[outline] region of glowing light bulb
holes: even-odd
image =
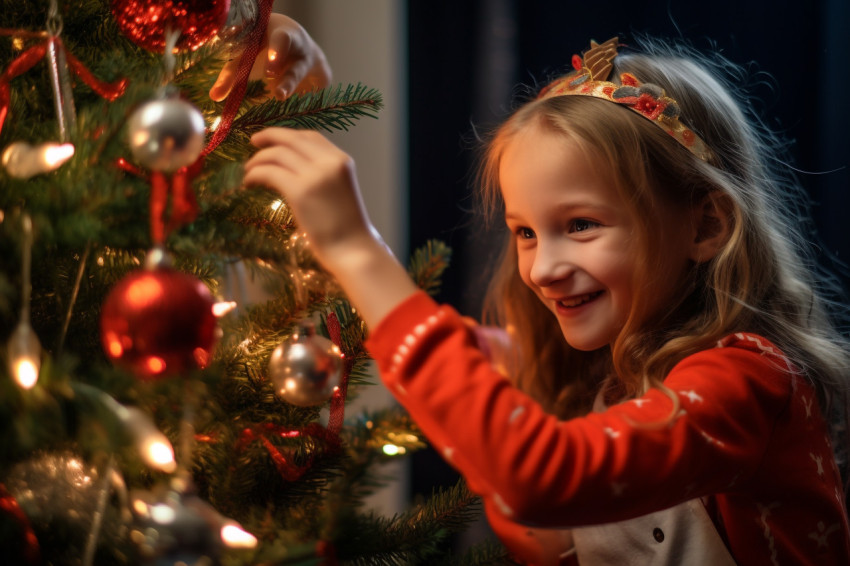
[[[55,169],[75,154],[75,148],[71,143],[59,144],[61,145],[47,144],[41,145],[42,157],[42,161],[47,168],[51,171]]]
[[[13,373],[18,384],[26,389],[30,389],[34,386],[38,379],[39,368],[38,368],[37,364],[30,359],[21,359],[16,362]]]
[[[258,539],[250,533],[237,524],[232,522],[228,522],[221,528],[220,532],[221,538],[225,545],[230,548],[239,548],[244,549],[257,547]]]
[[[216,303],[212,307],[212,312],[215,317],[221,317],[225,315],[230,312],[237,307],[237,303],[234,301],[224,301]]]
[[[169,524],[174,522],[177,517],[175,509],[164,503],[156,504],[149,507],[150,517],[156,522],[160,524]]]
[[[167,473],[172,473],[176,470],[177,466],[172,445],[165,435],[157,429],[148,415],[136,407],[126,407],[118,405],[115,409],[116,413],[135,439],[139,453],[144,462],[149,466]]]
[[[37,336],[27,321],[22,320],[15,329],[8,343],[8,354],[11,374],[19,385],[25,389],[31,389],[37,382],[40,370],[41,346]]]
[[[385,455],[391,456],[395,456],[404,453],[404,448],[393,444],[385,444],[383,447],[383,451]]]
[[[154,439],[146,442],[141,452],[143,459],[152,467],[157,468],[165,472],[170,473],[174,472],[177,466],[171,444],[167,440],[163,441],[160,439]]]
[[[34,146],[27,143],[18,141],[7,146],[3,152],[0,160],[10,176],[21,179],[27,179],[38,174],[47,173],[55,170],[74,155],[75,149],[73,145],[68,143],[61,144],[53,142],[47,142]]]

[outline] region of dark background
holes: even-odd
[[[475,158],[474,132],[488,129],[507,115],[518,84],[533,85],[569,68],[570,56],[587,48],[590,39],[603,41],[616,35],[626,44],[637,32],[665,38],[683,38],[701,50],[718,50],[735,63],[751,66],[756,77],[753,93],[756,107],[771,126],[793,141],[791,155],[813,202],[812,215],[825,256],[847,290],[850,277],[833,259],[850,263],[850,240],[844,232],[850,203],[850,0],[781,1],[715,0],[708,2],[673,0],[665,2],[492,0],[408,1],[408,52],[410,131],[410,246],[414,250],[433,237],[445,241],[455,250],[439,299],[477,317],[486,277],[485,264],[497,246],[469,212],[472,206],[470,184]],[[413,493],[429,494],[433,486],[455,483],[457,476],[430,451],[413,457]]]

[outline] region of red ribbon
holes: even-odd
[[[66,61],[73,72],[86,84],[94,91],[103,98],[111,102],[124,94],[129,83],[128,78],[122,78],[111,83],[107,83],[99,80],[73,55],[69,51],[65,50]],[[61,45],[61,41],[58,37],[54,39]]]
[[[33,67],[40,60],[45,56],[48,47],[53,42],[60,48],[64,49],[60,37],[52,36],[45,42],[29,48],[16,58],[12,62],[0,76],[0,132],[1,132],[10,104],[10,81]],[[123,78],[113,83],[107,83],[97,80],[83,64],[66,50],[64,51],[66,58],[72,71],[77,75],[98,94],[109,101],[113,101],[124,93],[127,87],[128,80]],[[0,29],[0,35],[10,35],[29,36],[33,32],[6,33],[15,30]]]
[[[353,366],[353,359],[344,356],[343,361],[343,370],[339,387],[335,390],[331,398],[330,411],[328,426],[329,430],[337,434],[342,430],[348,382],[350,373]],[[332,341],[342,351],[341,336],[341,325],[335,313],[332,312],[327,315],[327,325],[329,334]]]
[[[23,551],[23,555],[28,564],[40,564],[41,560],[39,544],[35,534],[26,515],[15,498],[9,493],[3,484],[0,484],[0,510],[13,518],[23,530],[23,540],[25,545]]]
[[[273,0],[259,0],[260,13],[256,25],[247,39],[245,48],[240,58],[233,88],[226,101],[220,123],[201,155],[205,156],[215,150],[228,134],[238,111],[242,103],[246,91],[250,73],[263,42],[272,9]]]
[[[291,463],[279,448],[272,443],[270,437],[287,438],[309,437],[323,441],[332,453],[340,449],[340,439],[338,435],[326,429],[317,423],[311,423],[300,429],[293,429],[271,423],[261,423],[244,429],[236,446],[236,451],[242,451],[248,445],[255,441],[261,442],[266,449],[273,461],[278,472],[285,481],[297,481],[309,470],[316,456],[316,451],[312,452],[305,464],[299,465]]]
[[[191,187],[192,180],[199,173],[203,166],[202,156],[190,166],[179,169],[169,177],[162,172],[154,171],[150,173],[149,180],[151,185],[150,204],[150,231],[153,242],[157,245],[163,244],[168,235],[174,230],[195,220],[199,210],[196,198]],[[117,164],[123,170],[140,177],[144,176],[143,171],[123,158],[119,158]],[[166,213],[169,197],[171,195],[171,205],[170,214],[166,220]]]
[[[44,57],[47,49],[47,42],[30,48],[25,51],[15,59],[10,64],[0,77],[0,131],[2,131],[2,127],[10,105],[10,81],[14,78],[33,67],[38,61]]]

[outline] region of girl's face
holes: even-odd
[[[633,276],[638,260],[634,235],[638,227],[617,192],[572,139],[541,126],[531,126],[518,133],[504,148],[499,169],[499,178],[506,211],[506,222],[515,239],[520,276],[524,282],[555,315],[567,342],[577,350],[590,351],[611,344],[626,322],[637,292]],[[658,264],[667,274],[657,279],[663,282],[642,290],[651,314],[660,309],[682,280],[689,261],[687,221],[671,212],[660,210],[655,221],[669,224],[663,263]]]

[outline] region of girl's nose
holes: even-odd
[[[564,250],[556,246],[546,245],[538,245],[531,268],[529,275],[530,280],[538,287],[544,287],[552,284],[557,281],[568,278],[574,272],[575,267],[569,260],[567,255]]]

